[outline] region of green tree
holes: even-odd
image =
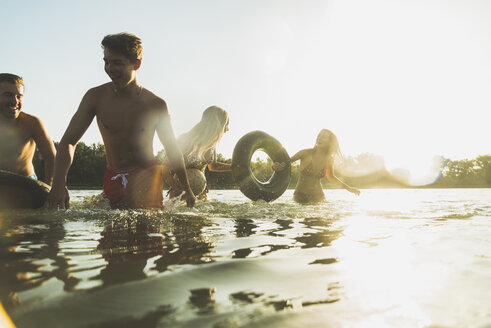
[[[483,186],[491,186],[491,155],[481,155],[476,158],[475,163],[475,170],[477,177],[482,183]]]
[[[68,174],[67,180],[67,184],[72,187],[93,187],[102,188],[103,179],[106,169],[107,163],[106,165],[105,149],[104,145],[100,143],[89,145],[79,141],[75,154],[73,162]]]

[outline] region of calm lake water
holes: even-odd
[[[11,211],[0,213],[0,299],[17,327],[347,327],[491,327],[491,189],[385,189],[381,190],[362,190],[362,195],[357,197],[343,190],[326,190],[327,203],[319,205],[300,205],[292,202],[292,189],[272,203],[250,201],[238,191],[210,191],[208,202],[198,202],[195,208],[177,207],[171,212],[143,210],[120,211],[107,209],[107,205],[86,196],[97,195],[98,191],[71,191],[72,208],[68,210]]]

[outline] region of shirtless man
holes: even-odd
[[[47,208],[69,208],[69,195],[66,185],[67,174],[72,162],[76,145],[95,117],[106,149],[107,170],[104,179],[103,195],[108,198],[112,208],[162,207],[163,195],[163,187],[162,166],[156,162],[153,152],[153,139],[156,132],[185,191],[184,197],[189,207],[195,204],[195,197],[190,188],[181,152],[178,147],[171,127],[170,118],[165,101],[140,85],[137,81],[136,74],[142,62],[142,48],[140,38],[128,33],[107,35],[102,41],[104,52],[104,69],[112,81],[88,90],[80,104],[59,144],[52,189],[46,203]]]
[[[24,92],[24,88],[23,79],[17,75],[6,73],[0,73],[0,141],[0,169],[12,172],[21,175],[37,179],[32,162],[36,146],[37,146],[43,158],[45,165],[44,181],[51,186],[53,175],[53,171],[56,151],[53,142],[46,132],[44,127],[40,119],[21,111]]]

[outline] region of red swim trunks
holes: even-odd
[[[127,172],[117,172],[107,169],[104,177],[103,196],[109,200],[112,208],[131,208],[154,207],[163,208],[163,183],[162,166],[156,161],[152,161],[145,165]]]

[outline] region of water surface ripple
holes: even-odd
[[[155,210],[111,210],[97,199],[95,191],[73,191],[71,210],[0,211],[0,300],[18,327],[362,327],[491,327],[491,252],[491,189],[384,189],[380,190],[363,190],[359,198],[341,190],[326,190],[327,202],[317,205],[300,205],[293,202],[291,189],[273,203],[248,201],[238,190],[211,191],[207,202],[199,202],[191,209],[181,205],[167,211]]]

